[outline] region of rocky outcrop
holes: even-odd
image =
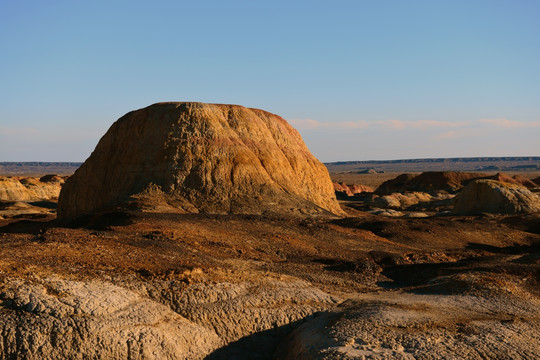
[[[417,192],[408,192],[404,193],[394,193],[390,195],[385,195],[374,198],[370,205],[375,207],[389,209],[387,208],[400,209],[404,210],[414,205],[422,203],[429,203],[433,200],[438,200],[438,197],[434,197],[427,193]]]
[[[59,176],[55,174],[47,174],[49,175],[45,175],[39,178],[39,181],[45,183],[58,183],[62,184],[66,181],[65,180],[66,177]]]
[[[350,191],[354,194],[353,195],[364,193],[370,193],[374,192],[374,189],[368,186],[359,184],[353,184],[349,186]]]
[[[456,198],[454,209],[454,213],[461,214],[498,213],[503,214],[531,213],[540,211],[540,199],[537,194],[530,191],[525,187],[519,185],[506,183],[493,180],[475,180],[467,185]]]
[[[405,186],[409,181],[415,177],[415,174],[405,173],[400,175],[393,179],[388,180],[382,183],[375,191],[376,194],[381,195],[388,195],[393,193],[405,191]]]
[[[454,172],[425,172],[410,180],[407,186],[409,187],[408,191],[418,191],[427,192],[440,190],[444,190],[450,192],[455,192],[460,189],[466,184],[473,179],[477,178],[481,175],[476,173]]]
[[[338,298],[331,296],[307,283],[290,277],[286,282],[269,279],[260,279],[256,282],[229,282],[213,284],[194,284],[180,290],[168,287],[149,289],[149,294],[189,320],[212,330],[227,344],[248,335],[293,323],[313,313],[332,307],[338,302]]]
[[[333,184],[336,195],[339,199],[346,199],[355,195],[365,193],[371,193],[375,190],[368,186],[358,184],[354,184],[348,185],[344,183],[340,183],[334,182]]]
[[[279,116],[260,110],[239,106],[196,103],[160,103],[127,114],[113,124],[100,141],[92,154],[66,183],[60,195],[58,214],[59,218],[71,218],[106,207],[127,204],[149,211],[183,211],[187,212],[255,214],[272,213],[313,214],[343,214],[336,199],[327,169],[308,150],[297,131]]]
[[[26,201],[35,200],[35,194],[31,193],[19,180],[18,178],[8,177],[2,177],[0,180],[0,201]]]
[[[5,177],[0,177],[0,201],[27,201],[50,200],[54,200],[58,198],[64,179],[60,177],[56,179],[51,179],[47,178],[43,180],[35,178]]]
[[[2,313],[0,352],[4,358],[20,358],[23,353],[25,359],[75,359],[79,358],[120,359],[197,359],[223,344],[215,332],[186,319],[165,306],[142,296],[132,291],[101,281],[84,282],[58,279],[49,279],[27,282],[17,279],[13,279],[4,286],[1,296],[3,302]]]
[[[480,179],[489,179],[507,183],[512,184],[514,184],[524,186],[528,188],[532,188],[536,187],[536,184],[532,181],[524,177],[519,175],[515,175],[512,177],[503,173],[498,173],[492,176],[483,177]]]
[[[381,195],[390,194],[396,192],[414,191],[423,192],[428,192],[444,190],[452,193],[458,191],[470,181],[484,176],[484,174],[459,172],[437,172],[425,172],[419,175],[415,176],[412,174],[404,174],[400,175],[394,179],[389,180],[380,185],[376,192],[376,193]]]
[[[283,359],[460,359],[526,359],[537,358],[540,348],[536,339],[540,329],[537,319],[538,299],[517,286],[511,279],[491,279],[488,284],[481,276],[457,276],[450,281],[452,288],[459,282],[458,294],[440,295],[439,291],[429,296],[403,293],[393,297],[362,295],[360,299],[346,302],[339,308],[318,314],[315,318],[299,327],[282,343],[274,358]]]
[[[220,347],[257,332],[273,331],[266,339],[262,333],[258,339],[261,358],[268,358],[267,350],[277,347],[277,341],[291,330],[287,326],[316,312],[335,306],[338,300],[304,282],[293,279],[289,281],[263,280],[256,283],[197,283],[186,287],[184,283],[177,284],[173,281],[150,281],[144,284],[129,282],[130,289],[100,280],[68,280],[56,277],[50,278],[34,277],[31,281],[15,278],[3,280],[0,291],[0,310],[2,314],[0,353],[2,358],[19,357],[22,353],[26,359],[74,359],[78,358],[121,359],[203,359]],[[242,350],[242,344],[232,344],[228,350]],[[254,358],[254,348],[250,348],[249,358]]]
[[[401,208],[401,204],[400,200],[396,197],[392,195],[384,195],[374,199],[372,203],[373,206],[386,209],[390,208],[397,209]]]
[[[381,184],[374,193],[381,195],[386,195],[399,192],[414,191],[424,192],[443,191],[454,193],[461,189],[474,179],[485,179],[494,180],[511,184],[521,185],[530,188],[536,187],[534,180],[530,180],[520,175],[515,175],[512,177],[503,173],[498,173],[494,175],[487,176],[481,173],[453,172],[425,172],[416,176],[408,173],[400,175],[394,179],[388,180]]]
[[[340,183],[334,182],[333,184],[334,190],[339,198],[345,198],[351,196],[353,196],[353,194],[349,187],[344,183]]]

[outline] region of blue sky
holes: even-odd
[[[203,1],[22,1],[0,0],[0,161],[84,161],[111,124],[128,111],[162,101],[195,101],[236,104],[264,109],[286,118],[298,129],[312,152],[323,161],[416,158],[432,157],[540,155],[540,1],[457,0],[439,1]]]

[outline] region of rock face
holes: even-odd
[[[159,103],[127,114],[114,123],[100,141],[92,154],[66,183],[60,195],[58,213],[59,218],[71,218],[105,207],[128,203],[134,204],[147,210],[168,209],[189,212],[258,214],[267,213],[342,214],[327,170],[308,150],[297,131],[279,116],[260,110],[239,106],[196,103]]]
[[[485,212],[492,213],[510,214],[523,213],[531,213],[540,211],[540,198],[523,186],[501,182],[493,180],[475,180],[467,185],[457,197],[454,208],[454,212],[460,214],[476,214]]]

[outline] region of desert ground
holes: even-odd
[[[314,162],[312,191],[331,191],[332,203],[295,188],[304,185],[294,176],[271,179],[295,185],[280,193],[287,185],[268,190],[258,200],[251,187],[241,188],[244,178],[253,179],[255,171],[237,167],[234,156],[221,189],[241,196],[233,201],[212,190],[205,193],[205,177],[201,166],[196,179],[187,174],[185,182],[198,196],[153,185],[131,197],[129,203],[99,204],[86,194],[99,185],[102,196],[125,196],[113,191],[121,180],[133,188],[126,178],[135,172],[124,172],[114,182],[114,169],[107,172],[106,180],[92,180],[100,170],[94,166],[123,133],[120,127],[127,123],[141,133],[146,119],[160,115],[168,103],[123,117],[101,141],[91,158],[73,175],[54,176],[33,172],[31,178],[11,173],[0,178],[0,230],[0,358],[43,359],[429,359],[540,359],[540,221],[537,171],[475,173],[406,171],[355,174],[338,171],[329,173]],[[237,113],[231,126],[237,135],[243,114],[253,109],[187,104],[191,116],[199,110],[216,115]],[[501,203],[481,202],[480,193],[492,191],[506,194]],[[149,151],[131,151],[134,165],[145,163]],[[266,124],[282,123],[267,114],[252,110]],[[178,175],[186,155],[171,157]],[[262,151],[257,153],[267,169],[277,157],[267,157]],[[263,200],[273,195],[272,211],[267,212]],[[152,167],[154,178],[171,172]],[[124,163],[109,154],[111,168]],[[229,142],[235,147],[250,146],[246,140]],[[294,143],[309,162],[311,155]],[[406,181],[387,183],[402,174]],[[228,211],[215,211],[217,201]],[[200,131],[195,122],[189,132]],[[284,134],[288,129],[268,128]],[[477,191],[471,201],[466,192]],[[186,142],[174,146],[175,154]],[[189,152],[195,165],[197,154]]]

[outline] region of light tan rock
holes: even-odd
[[[282,326],[292,323],[316,312],[335,306],[340,299],[336,298],[305,282],[290,278],[283,281],[260,278],[258,282],[243,282],[239,283],[229,282],[210,284],[204,284],[200,283],[191,285],[181,291],[177,291],[173,288],[155,288],[149,291],[152,296],[189,320],[212,330],[222,339],[228,343],[235,341],[245,336]]]
[[[430,194],[421,192],[409,192],[405,193],[395,193],[390,196],[397,198],[400,203],[401,208],[405,209],[410,206],[425,202],[429,202],[432,200],[432,196]]]
[[[264,213],[342,214],[327,169],[308,150],[297,131],[279,116],[260,110],[234,105],[223,105],[196,103],[160,103],[127,114],[114,123],[98,144],[91,156],[66,182],[60,195],[58,214],[60,218],[70,218],[105,207],[130,202],[151,210],[157,194],[161,194],[160,204],[186,212],[263,214]]]
[[[0,177],[0,201],[27,201],[36,200],[36,195],[28,189],[20,182],[18,178],[10,177]]]
[[[371,210],[368,212],[375,215],[377,215],[392,217],[400,217],[404,215],[402,212],[392,209],[383,209],[375,208]]]
[[[13,358],[38,359],[198,359],[223,344],[215,333],[182,317],[165,306],[124,288],[103,281],[93,281],[87,282],[56,279],[40,279],[29,282],[19,279],[11,279],[4,283],[1,296],[3,301],[2,314],[0,353],[4,358]]]
[[[392,195],[386,195],[378,197],[373,200],[373,204],[374,206],[386,209],[393,208],[393,209],[397,209],[401,208],[401,203],[399,199],[394,194]]]
[[[503,214],[532,213],[540,211],[540,199],[538,195],[530,191],[524,186],[491,180],[477,180],[468,184],[456,198],[454,209],[454,213],[461,214],[498,213]]]
[[[59,195],[62,184],[62,182],[42,182],[36,178],[3,177],[0,177],[0,201],[27,201],[48,200],[57,199]]]
[[[43,200],[54,200],[58,199],[62,184],[60,181],[56,182],[49,181],[43,182],[36,178],[24,178],[20,180],[21,184],[29,190],[33,194],[36,199]]]
[[[55,277],[49,278],[32,277],[32,280],[17,278],[4,279],[0,286],[0,309],[2,321],[0,325],[0,355],[6,358],[24,353],[26,359],[69,359],[73,358],[134,359],[203,359],[218,348],[258,332],[260,354],[255,354],[253,347],[239,358],[268,357],[268,351],[275,348],[277,339],[286,335],[291,329],[291,324],[316,312],[335,306],[341,299],[329,295],[306,282],[294,278],[272,279],[261,279],[257,282],[194,283],[188,286],[181,282],[155,280],[141,283],[133,282],[123,283],[124,287],[100,280],[67,280]],[[238,351],[242,351],[242,344],[233,345]],[[265,339],[264,331],[271,331]]]
[[[318,314],[315,318],[302,325],[283,342],[275,355],[276,359],[328,359],[423,359],[526,359],[537,358],[540,348],[537,340],[540,327],[537,314],[540,301],[515,285],[515,279],[494,279],[488,284],[478,276],[461,276],[460,279],[451,279],[450,284],[461,282],[456,294],[441,295],[437,290],[434,294],[424,295],[402,293],[398,294],[360,295],[359,299],[346,302],[336,309]]]

